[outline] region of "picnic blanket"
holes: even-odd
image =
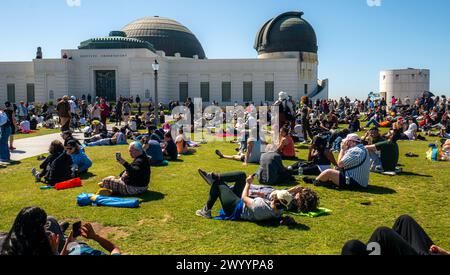
[[[332,212],[330,209],[324,208],[317,208],[319,209],[315,212],[304,213],[290,212],[286,212],[287,214],[297,216],[314,218],[322,216],[328,215]]]
[[[77,202],[78,206],[101,206],[121,208],[139,208],[140,203],[139,199],[129,199],[123,198],[109,197],[91,194],[83,193],[77,197]]]

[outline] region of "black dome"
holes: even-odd
[[[314,29],[307,21],[302,18],[303,12],[286,12],[272,19],[265,23],[258,33],[256,39],[254,48],[258,51],[258,54],[272,53],[277,52],[306,52],[317,53],[318,49],[317,42],[317,38]]]
[[[201,44],[192,32],[187,28],[176,21],[170,19],[154,16],[156,17],[148,17],[137,20],[129,24],[122,29],[127,35],[128,38],[134,38],[146,41],[152,44],[156,50],[164,51],[167,56],[173,56],[178,52],[182,57],[193,58],[194,55],[198,55],[198,59],[205,59],[205,54]]]

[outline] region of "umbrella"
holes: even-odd
[[[423,93],[423,97],[428,98],[434,97],[436,96],[432,93],[428,91],[426,91]]]

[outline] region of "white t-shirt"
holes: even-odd
[[[414,138],[414,132],[416,132],[418,128],[416,124],[414,123],[413,123],[409,125],[408,130],[403,133],[411,140],[415,139]]]

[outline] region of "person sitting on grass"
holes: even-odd
[[[341,145],[341,150],[338,158],[337,167],[340,170],[332,169],[328,169],[321,173],[317,178],[313,180],[306,177],[302,179],[307,183],[318,186],[329,183],[336,185],[342,189],[347,189],[351,190],[363,187],[363,188],[367,188],[369,183],[370,165],[370,160],[369,153],[361,143],[359,136],[355,134],[350,134],[343,141]]]
[[[217,155],[221,158],[232,160],[236,160],[242,162],[244,162],[243,165],[247,166],[250,162],[251,163],[259,164],[261,156],[262,144],[262,143],[259,137],[259,131],[258,130],[254,131],[251,131],[254,133],[248,138],[247,139],[247,144],[245,152],[240,152],[236,155],[231,156],[227,155],[223,155],[221,151],[217,150],[215,151],[216,155]],[[257,127],[254,128],[257,129]]]
[[[67,255],[107,255],[99,250],[93,249],[86,244],[75,240],[73,232],[66,239],[64,233],[70,224],[66,222],[60,225],[55,218],[48,216],[43,209],[35,207],[26,207],[19,212],[11,229],[8,234],[0,234],[5,236],[0,239],[0,256],[44,256]],[[87,239],[94,240],[112,255],[121,255],[120,249],[111,242],[97,234],[94,230],[91,224],[83,224],[80,229],[81,236]]]
[[[260,165],[256,173],[256,176],[261,184],[274,185],[280,184],[284,184],[287,182],[291,182],[295,180],[294,176],[297,172],[293,170],[289,170],[283,165],[283,161],[281,156],[278,152],[274,152],[269,145],[266,149],[269,151],[261,155]]]
[[[404,215],[397,219],[392,229],[387,227],[380,227],[374,232],[368,243],[375,243],[379,245],[380,250],[375,252],[382,256],[406,256],[445,255],[449,256],[450,252],[447,251],[435,245],[422,227],[410,216]],[[342,249],[342,255],[353,256],[361,256],[368,255],[373,251],[368,249],[369,246],[357,240],[353,240],[346,243]]]
[[[107,138],[103,139],[93,142],[85,141],[86,142],[86,146],[90,147],[99,146],[106,146],[123,145],[127,144],[127,140],[125,134],[126,128],[118,129],[120,128],[114,127],[113,128],[113,135],[111,138]]]
[[[43,162],[40,166],[41,172],[37,172],[35,168],[32,169],[32,174],[35,178],[37,182],[41,182],[42,178],[44,178],[44,183],[54,186],[56,184],[73,178],[72,173],[72,168],[73,162],[71,157],[67,154],[63,145],[60,141],[56,140],[51,143],[49,150],[49,155]]]
[[[295,152],[294,141],[292,137],[291,137],[289,133],[289,129],[287,127],[283,127],[280,131],[279,144],[278,142],[277,152],[284,158],[295,158]]]
[[[385,138],[381,135],[378,127],[374,127],[365,133],[365,135],[361,138],[363,144],[366,145],[373,145],[377,143],[385,141]]]
[[[184,134],[184,132],[182,128],[181,127],[178,131],[178,135],[175,140],[175,143],[177,147],[178,154],[181,155],[185,155],[192,154],[196,151],[192,149],[189,149],[187,140]]]
[[[75,141],[80,147],[81,145],[81,144],[77,138],[73,137],[73,132],[69,130],[70,131],[65,131],[61,133],[61,136],[64,141],[64,146],[66,147],[70,140],[71,141]]]
[[[390,130],[389,134],[387,135],[388,139],[387,141],[380,142],[373,145],[369,145],[365,147],[369,151],[371,162],[371,171],[376,172],[395,172],[398,163],[399,157],[399,147],[397,143],[401,136],[401,132],[397,130]]]
[[[126,161],[118,154],[116,154],[116,160],[125,167],[125,171],[120,174],[119,178],[112,176],[106,178],[99,184],[100,188],[103,188],[111,190],[112,194],[127,196],[132,195],[138,195],[147,192],[150,181],[151,171],[149,158],[145,153],[141,143],[137,142],[133,142],[129,147],[129,153],[133,161],[131,164]]]
[[[279,192],[276,197],[269,201],[262,198],[253,199],[249,197],[249,192],[254,179],[254,175],[247,177],[244,172],[238,172],[222,174],[207,173],[199,169],[200,176],[211,186],[208,200],[206,204],[202,209],[197,211],[196,215],[203,218],[212,219],[211,212],[217,200],[220,199],[223,209],[223,214],[221,218],[225,220],[239,220],[255,222],[270,221],[278,221],[283,224],[284,220],[282,218],[283,211],[288,209],[293,199],[289,192]],[[235,183],[232,190],[227,183]]]
[[[153,166],[159,166],[163,163],[164,159],[163,153],[162,150],[160,143],[154,140],[150,140],[148,137],[144,137],[143,139],[142,137],[141,143],[143,146],[144,150],[146,153],[150,158],[150,165]]]
[[[164,142],[162,151],[165,158],[171,161],[176,161],[178,158],[178,154],[177,147],[172,137],[172,135],[170,132],[166,132],[164,136]]]
[[[318,176],[322,172],[326,170],[331,168],[331,164],[337,167],[337,163],[334,156],[331,151],[327,146],[327,141],[325,137],[321,136],[315,136],[312,143],[310,147],[308,157],[308,162],[299,162],[293,165],[288,167],[288,170],[298,172],[297,176],[298,175],[313,175]]]
[[[87,173],[89,168],[91,167],[93,163],[92,162],[85,153],[80,147],[79,142],[78,144],[76,140],[71,140],[67,143],[66,147],[67,155],[68,153],[71,157],[73,162],[72,169],[73,177],[83,174]]]

